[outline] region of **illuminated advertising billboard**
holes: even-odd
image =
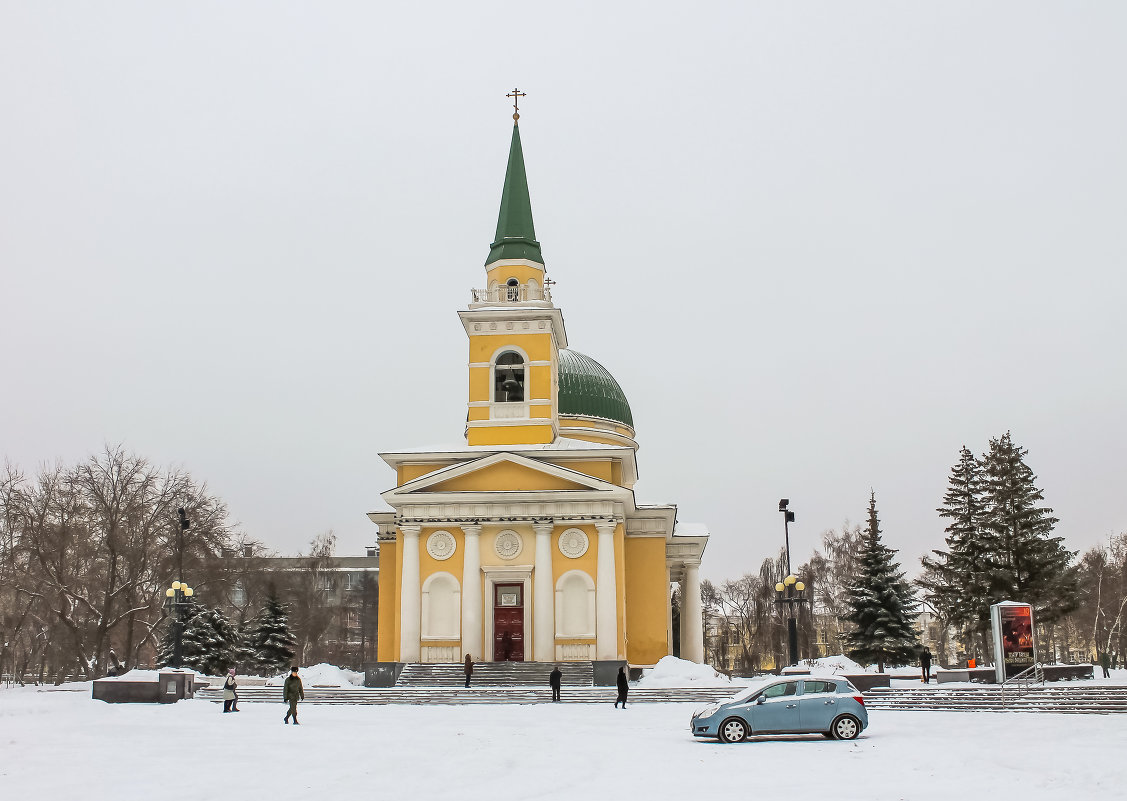
[[[999,683],[1035,665],[1036,657],[1031,605],[1006,601],[991,606],[991,618],[997,677]]]

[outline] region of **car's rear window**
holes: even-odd
[[[823,693],[833,693],[837,691],[837,685],[831,682],[812,680],[808,680],[804,682],[804,694]]]

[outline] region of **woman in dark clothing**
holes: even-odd
[[[464,663],[465,683],[465,687],[469,689],[472,674],[473,672],[473,663],[470,654],[466,653]]]
[[[624,667],[620,667],[617,681],[618,694],[615,706],[617,709],[619,702],[625,710],[629,686]]]

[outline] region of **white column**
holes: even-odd
[[[699,573],[699,562],[690,562],[685,564],[681,588],[681,635],[680,648],[681,658],[699,663],[704,663],[703,621]]]
[[[482,600],[480,546],[480,534],[482,526],[474,524],[465,524],[461,526],[465,536],[465,545],[461,600],[461,628],[462,656],[468,653],[474,662],[482,660]]]
[[[555,662],[554,590],[551,537],[554,522],[533,522],[536,540],[533,579],[533,632],[534,660],[540,662]]]
[[[616,576],[614,545],[614,533],[616,525],[615,521],[604,521],[596,523],[598,535],[596,590],[596,660],[618,660],[617,601]]]
[[[421,528],[419,525],[401,525],[403,555],[402,560],[400,611],[401,618],[400,625],[401,632],[399,661],[404,662],[419,662],[421,657],[420,643],[421,635],[421,596],[419,554],[419,536]]]

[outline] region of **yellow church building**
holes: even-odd
[[[516,113],[496,235],[486,261],[484,288],[472,290],[471,303],[458,313],[468,338],[468,407],[463,442],[449,447],[399,450],[379,454],[396,473],[396,487],[381,494],[391,509],[367,515],[379,528],[380,561],[377,659],[382,663],[454,663],[469,655],[474,661],[615,662],[644,667],[673,652],[671,585],[681,586],[680,656],[698,662],[704,661],[699,566],[709,536],[703,526],[679,527],[675,505],[641,505],[635,499],[638,447],[629,403],[615,378],[595,360],[570,348],[561,310],[554,305],[539,242],[536,238]]]

